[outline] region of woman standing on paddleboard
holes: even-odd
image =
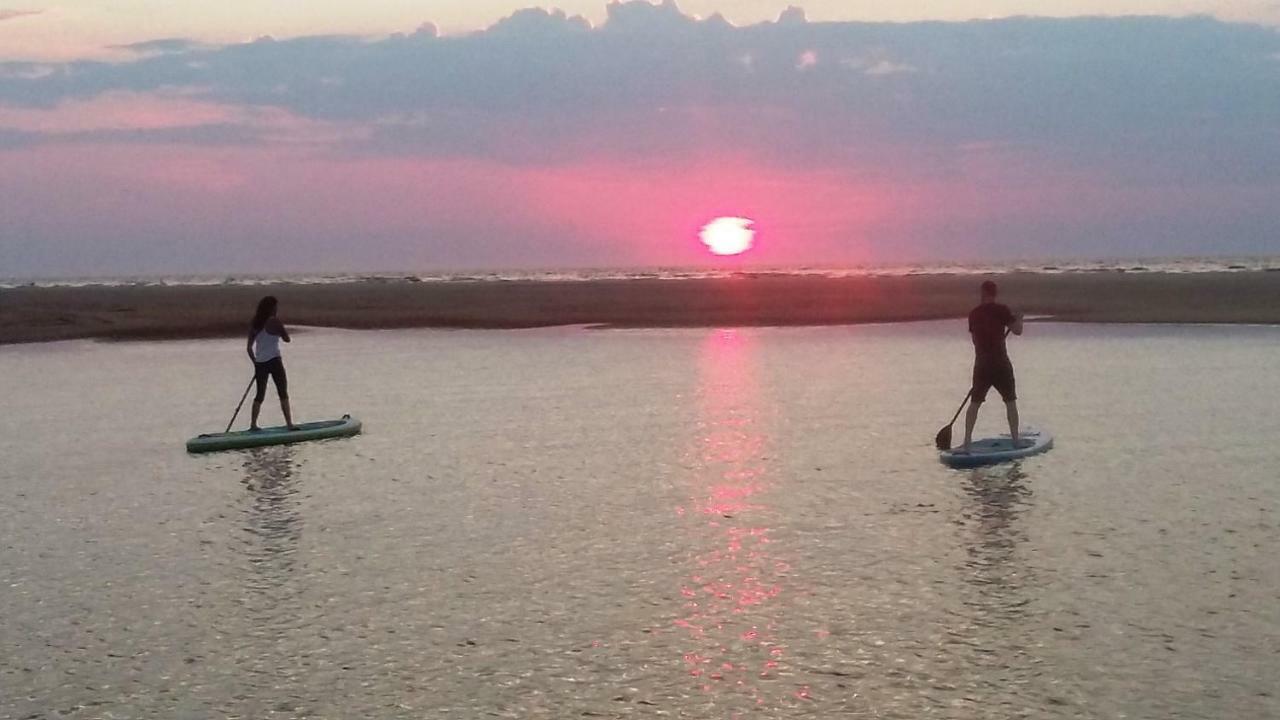
[[[261,405],[265,397],[268,375],[274,381],[287,427],[291,430],[299,429],[292,422],[287,385],[287,378],[279,346],[280,341],[292,342],[288,332],[277,317],[278,301],[274,296],[265,296],[259,303],[253,319],[247,342],[247,351],[255,366],[256,393],[251,412],[251,431],[259,430],[258,421]]]

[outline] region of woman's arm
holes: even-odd
[[[287,343],[291,342],[291,338],[282,322],[275,318],[271,318],[271,329],[272,333],[278,336]]]
[[[256,358],[253,346],[255,338],[255,334],[251,329],[248,336],[247,343],[247,352],[251,360],[256,363]]]

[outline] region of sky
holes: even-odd
[[[1280,239],[1280,2],[956,2],[939,14],[932,3],[808,2],[803,9],[761,0],[563,1],[557,9],[529,8],[514,0],[314,2],[305,5],[224,0],[197,14],[154,0],[0,0],[0,277],[40,276],[703,265],[733,262],[761,265],[859,264],[941,260],[1278,254]],[[698,238],[701,226],[720,216],[751,218],[758,233],[753,250],[732,261],[710,255]]]
[[[429,21],[448,35],[482,30],[519,10],[531,7],[557,8],[570,15],[582,16],[597,26],[606,22],[608,0],[559,0],[548,4],[523,0],[373,0],[309,0],[305,3],[253,0],[223,0],[204,4],[194,13],[190,4],[163,0],[0,0],[0,16],[22,13],[22,22],[0,23],[0,59],[55,60],[118,56],[113,47],[165,37],[184,37],[215,43],[245,42],[261,36],[288,37],[327,34],[381,35],[409,31]],[[959,0],[943,3],[914,0],[811,0],[802,3],[809,20],[818,21],[908,22],[930,20],[961,20],[1029,16],[1055,17],[1149,15],[1182,16],[1200,14],[1224,20],[1280,25],[1280,3],[1276,0]],[[777,0],[681,0],[679,7],[689,15],[705,19],[718,13],[738,26],[775,20],[788,4]]]

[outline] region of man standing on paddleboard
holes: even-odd
[[[970,450],[973,432],[981,405],[985,400],[989,390],[994,387],[1005,402],[1012,441],[1015,448],[1019,447],[1019,423],[1014,372],[1006,347],[1006,331],[1020,336],[1023,331],[1023,315],[1013,313],[1006,305],[995,302],[999,291],[995,282],[986,281],[981,284],[981,304],[969,313],[969,329],[975,349],[975,360],[969,408],[967,412],[963,448],[966,453]]]

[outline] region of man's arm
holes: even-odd
[[[1020,313],[1013,313],[1011,310],[1011,319],[1008,324],[1009,329],[1014,335],[1021,336],[1023,333],[1023,315]]]

